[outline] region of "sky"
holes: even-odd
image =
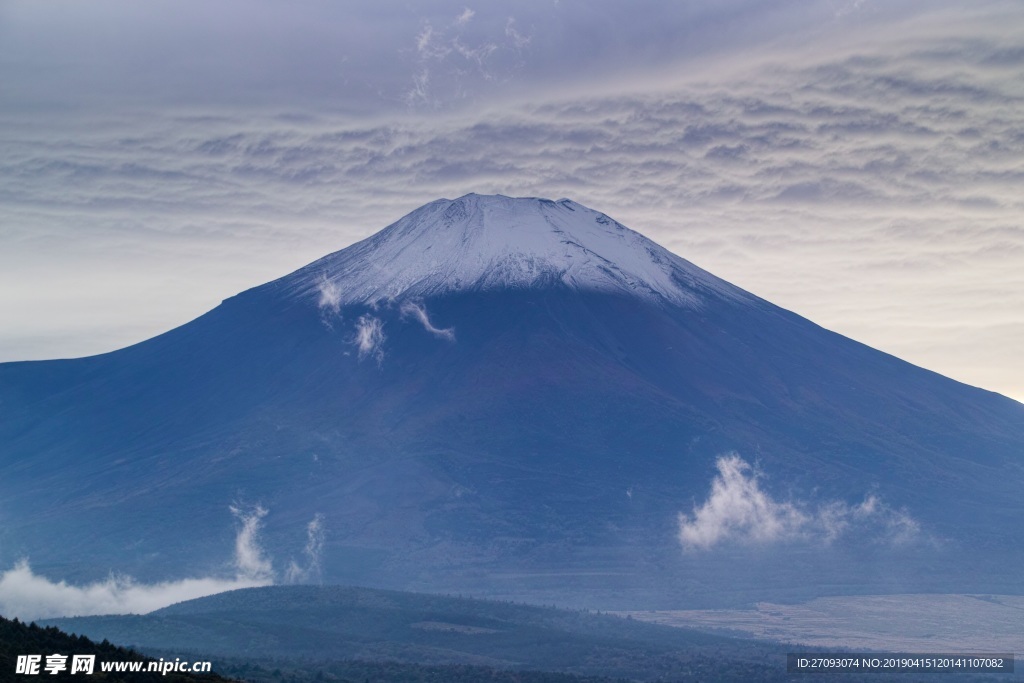
[[[227,298],[364,238],[426,202],[471,192],[573,199],[619,220],[714,274],[842,334],[961,381],[1024,399],[1024,77],[1024,7],[1019,2],[919,0],[654,0],[636,3],[560,0],[513,2],[302,2],[163,0],[1,0],[0,5],[0,361],[72,357],[114,350],[183,324]]]

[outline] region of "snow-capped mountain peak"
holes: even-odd
[[[296,294],[329,298],[332,305],[369,304],[387,300],[424,297],[455,291],[532,288],[554,286],[622,294],[662,300],[688,307],[699,307],[702,293],[711,290],[734,298],[739,291],[603,214],[567,199],[557,200],[469,194],[455,200],[440,199],[423,206],[369,238],[319,260],[278,282]]]

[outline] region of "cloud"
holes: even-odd
[[[322,514],[317,513],[307,526],[307,541],[303,552],[305,560],[301,565],[293,559],[285,572],[284,582],[291,584],[322,583],[322,551],[325,538],[325,533]]]
[[[358,319],[356,327],[356,334],[354,342],[358,349],[358,355],[360,360],[368,356],[374,358],[379,365],[384,358],[383,343],[386,338],[383,329],[383,322],[379,319],[366,313]]]
[[[884,503],[877,495],[869,494],[861,503],[851,506],[838,502],[833,502],[820,507],[815,520],[826,541],[830,542],[849,532],[855,532],[860,528],[868,527],[881,531],[880,538],[891,545],[900,545],[923,538],[920,525],[906,510],[892,508]]]
[[[906,511],[892,508],[875,495],[869,495],[860,503],[852,506],[840,501],[831,501],[815,507],[809,504],[775,500],[761,488],[761,474],[736,453],[717,458],[716,466],[718,473],[713,479],[708,497],[704,503],[695,507],[691,515],[680,513],[678,519],[678,539],[685,550],[706,550],[720,544],[733,543],[762,545],[813,540],[830,543],[845,536],[870,531],[872,539],[892,545],[901,545],[921,538],[920,526]]]
[[[341,291],[336,282],[327,279],[322,273],[317,285],[317,289],[319,294],[318,305],[322,312],[336,316],[340,312],[341,295]]]
[[[403,318],[411,316],[420,322],[425,330],[436,337],[444,339],[451,342],[455,342],[455,333],[454,328],[450,328],[440,329],[433,326],[429,319],[425,306],[418,302],[406,301],[400,306],[400,311]]]
[[[679,540],[685,547],[708,548],[726,539],[735,539],[762,542],[768,542],[795,537],[807,524],[809,518],[791,504],[776,502],[760,489],[758,476],[746,462],[736,455],[719,457],[716,465],[719,473],[712,481],[712,489],[706,502],[694,511],[692,518],[681,513],[679,517]]]
[[[235,575],[231,577],[201,577],[147,584],[138,582],[129,576],[112,575],[105,580],[79,586],[60,581],[54,581],[34,573],[27,559],[21,560],[12,568],[0,574],[0,612],[9,618],[14,617],[29,620],[57,617],[108,614],[146,613],[174,603],[236,589],[271,585],[274,581],[273,565],[261,549],[258,536],[262,519],[268,513],[261,506],[248,509],[231,505],[231,512],[239,522],[234,557]]]
[[[239,576],[249,580],[271,582],[273,578],[273,570],[271,561],[266,558],[262,549],[258,542],[258,534],[262,524],[262,519],[267,515],[267,510],[259,505],[247,510],[239,506],[233,505],[229,508],[241,525],[236,537],[235,548],[235,565]]]
[[[530,36],[521,34],[515,27],[516,23],[514,18],[509,17],[506,22],[504,32],[506,36],[517,50],[521,50],[525,48],[530,44],[531,40]]]
[[[104,581],[81,586],[72,585],[62,581],[55,582],[34,573],[27,560],[21,560],[12,568],[0,575],[0,611],[9,618],[17,617],[26,620],[71,616],[83,616],[103,614],[143,614],[179,602],[236,589],[270,585],[269,580],[198,578],[150,584],[139,584],[129,577],[111,577]]]
[[[493,20],[470,23],[477,16],[473,9],[464,8],[451,23],[439,26],[425,20],[416,35],[412,52],[416,56],[410,86],[402,98],[411,109],[450,110],[453,104],[475,99],[500,83],[509,82],[524,67],[523,52],[530,40],[515,31],[513,19],[509,18],[503,25]]]

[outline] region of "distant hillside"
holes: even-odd
[[[521,671],[531,669],[595,676],[706,680],[713,669],[718,679],[735,672],[736,680],[767,679],[785,670],[781,647],[633,621],[613,616],[473,599],[334,586],[321,587],[295,586],[244,589],[178,604],[144,616],[110,616],[61,619],[48,622],[72,631],[162,653],[201,653],[245,661],[284,662],[284,668],[295,667],[295,662],[383,661],[424,665],[469,665]]]
[[[16,675],[16,663],[19,655],[42,655],[44,665],[46,655],[59,654],[68,656],[68,665],[72,655],[96,655],[94,676],[109,683],[117,681],[129,681],[135,683],[158,681],[165,683],[222,683],[227,680],[217,675],[210,674],[196,675],[170,672],[166,675],[155,673],[100,672],[100,662],[149,662],[153,660],[134,651],[113,645],[106,641],[98,643],[84,636],[69,635],[52,626],[42,627],[0,617],[0,683],[38,679],[49,681],[88,681],[91,677],[81,673],[71,674],[68,669],[51,675],[40,667],[40,673],[34,676]]]
[[[784,683],[795,679],[786,673],[785,654],[794,647],[726,637],[641,622],[614,616],[465,598],[334,586],[282,586],[239,590],[177,604],[147,615],[68,618],[48,622],[73,631],[130,645],[160,657],[187,656],[210,659],[220,673],[255,683],[608,683],[638,681],[745,683],[751,681]],[[905,683],[906,674],[800,674],[801,683],[835,682]],[[928,675],[931,683],[968,680],[979,683],[1007,680],[1005,676]]]

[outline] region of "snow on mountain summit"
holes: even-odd
[[[333,307],[430,296],[451,292],[564,286],[580,290],[627,294],[647,299],[659,299],[691,308],[700,306],[702,292],[712,291],[734,298],[740,291],[605,215],[572,201],[470,194],[455,200],[440,199],[421,207],[371,237],[314,262],[278,282],[296,295],[316,296]]]

